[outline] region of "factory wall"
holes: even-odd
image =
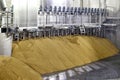
[[[40,4],[45,5],[51,5],[56,6],[54,5],[61,6],[69,6],[80,7],[78,6],[88,7],[99,8],[99,0],[59,0],[61,1],[53,0],[13,0],[14,9],[15,17],[15,23],[13,24],[16,24],[21,27],[32,26],[37,26],[37,15]],[[120,7],[120,5],[119,7],[120,1],[118,0],[107,0],[106,2],[108,7],[106,8],[110,10],[110,16],[116,16],[116,13],[118,17],[119,16],[118,12]],[[105,0],[101,0],[100,2],[101,4],[101,8],[105,8]]]
[[[37,26],[37,15],[39,7],[40,1],[38,0],[13,0],[14,12],[14,20],[15,18],[14,23],[15,25],[21,27],[36,26]]]
[[[107,9],[111,10],[110,11],[109,14],[109,16],[115,16],[113,17],[120,16],[119,14],[120,8],[120,0],[107,0]]]

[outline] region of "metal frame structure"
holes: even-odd
[[[14,12],[6,11],[0,11],[0,13],[6,15],[4,17],[5,21],[4,25],[1,25],[1,32],[5,32],[8,36],[11,26],[13,26],[13,25],[10,20],[8,19],[13,19],[12,15],[13,13]],[[10,21],[10,23],[8,22]]]
[[[92,36],[105,37],[105,26],[106,26],[104,22],[103,21],[102,17],[104,17],[105,21],[107,18],[107,6],[105,2],[104,6],[105,5],[104,9],[101,8],[101,0],[99,0],[99,8],[90,8],[90,1],[89,4],[89,8],[83,7],[83,0],[80,0],[80,6],[82,7],[75,7],[74,5],[70,7],[68,7],[69,5],[67,7],[63,6],[64,7],[58,6],[60,7],[54,6],[45,6],[44,1],[45,0],[41,0],[40,9],[39,7],[38,14],[38,26],[34,27],[17,27],[11,30],[11,31],[12,32],[8,31],[9,26],[7,23],[7,29],[6,33],[12,33],[13,35],[13,40],[18,40],[16,41],[32,38],[48,37],[57,36],[75,35],[87,35]],[[85,15],[86,17],[87,15],[88,22],[84,22],[83,20]],[[49,19],[51,18],[51,15],[53,20]],[[40,17],[42,21],[39,21]],[[79,20],[77,21],[79,22],[75,22],[75,21]],[[73,0],[73,4],[74,2],[74,0]],[[79,19],[76,18],[80,17],[79,18]],[[50,22],[53,21],[55,22]],[[111,25],[113,24],[108,24]],[[62,17],[62,21],[61,19]],[[97,17],[97,21],[96,19]],[[106,0],[105,1],[106,3]],[[8,20],[8,17],[7,18]],[[74,18],[74,21],[73,20]],[[71,21],[68,21],[69,20]],[[91,22],[92,21],[94,22]]]

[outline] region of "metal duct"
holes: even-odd
[[[7,6],[6,3],[6,1],[4,0],[0,0],[0,11],[5,11]],[[2,13],[0,13],[0,28],[2,24]]]
[[[5,11],[6,7],[7,7],[6,2],[5,0],[0,0],[0,10]]]

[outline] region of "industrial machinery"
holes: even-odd
[[[66,6],[61,7],[53,6],[55,7],[49,6],[45,6],[43,10],[41,5],[40,8],[38,12],[39,17],[38,20],[39,20],[38,27],[30,28],[23,28],[23,29],[19,27],[13,28],[15,29],[10,28],[8,28],[12,30],[8,32],[13,34],[13,39],[16,40],[22,40],[32,38],[46,37],[59,36],[76,35],[87,35],[92,36],[105,37],[104,30],[101,24],[93,17],[92,17],[93,15],[98,17],[105,17],[106,13],[104,12],[107,10],[101,9],[92,8],[70,7],[64,7]],[[83,16],[87,16],[91,19],[87,18],[88,20],[86,21],[84,20]],[[6,32],[4,30],[6,29],[2,28],[2,32]],[[103,21],[102,19],[100,22]],[[81,19],[82,17],[83,19]],[[99,20],[98,18],[97,20]]]
[[[19,27],[18,23],[13,25],[13,19],[10,18],[13,18],[13,10],[9,11],[0,12],[0,13],[5,15],[6,18],[3,21],[1,32],[3,33],[3,32],[11,35],[12,33],[13,37],[13,40],[22,40],[31,38],[48,37],[57,36],[74,35],[87,35],[91,36],[106,37],[106,35],[107,37],[105,28],[107,25],[111,25],[112,26],[114,24],[109,24],[106,22],[110,22],[108,18],[107,19],[109,12],[108,14],[108,10],[106,8],[106,4],[104,8],[101,8],[101,6],[99,3],[99,8],[94,8],[86,7],[80,6],[82,7],[77,7],[73,5],[74,6],[60,6],[44,5],[40,4],[40,6],[38,10],[37,25],[36,27]],[[4,10],[6,6],[5,7],[4,0],[1,1],[3,2],[0,2],[4,5],[1,5],[1,9]],[[118,23],[117,21],[116,25]],[[13,26],[15,27],[12,27]]]
[[[106,18],[108,13],[107,14],[107,9],[99,7],[99,8],[80,7],[76,7],[72,6],[73,7],[65,6],[60,6],[44,5],[40,5],[38,12],[38,20],[37,25],[39,26],[33,27],[19,27],[19,25],[14,27],[9,27],[12,25],[8,25],[12,23],[9,23],[9,17],[13,17],[13,14],[11,10],[11,12],[3,12],[7,14],[6,22],[7,22],[5,26],[1,29],[2,33],[4,32],[11,35],[12,33],[13,37],[13,40],[22,40],[32,38],[46,37],[59,36],[76,35],[87,35],[92,36],[105,37],[105,29],[103,25],[104,25],[107,20]],[[18,24],[15,24],[11,26],[17,25]],[[12,16],[10,16],[11,14]]]
[[[42,75],[43,79],[44,80],[84,80],[95,80],[91,78],[87,79],[84,75],[84,74],[88,75],[92,74],[92,72],[97,71],[97,70],[104,74],[101,70],[107,70],[106,74],[113,75],[114,75],[115,71],[111,68],[107,68],[108,66],[112,66],[112,64],[107,64],[103,62],[99,62],[90,63],[91,62],[102,59],[115,54],[119,51],[116,47],[109,42],[109,40],[103,38],[107,38],[111,40],[115,44],[116,44],[118,48],[120,45],[117,45],[116,41],[118,40],[117,37],[112,37],[116,35],[117,35],[117,29],[120,25],[120,18],[111,17],[107,16],[109,15],[108,9],[106,7],[102,8],[99,3],[99,9],[98,7],[78,6],[62,6],[45,5],[40,4],[37,12],[37,26],[30,26],[22,27],[18,24],[14,24],[14,14],[12,9],[7,11],[6,12],[5,7],[3,4],[0,12],[0,18],[2,18],[2,22],[0,23],[1,29],[0,28],[0,33],[4,33],[9,37],[11,36],[15,42],[15,45],[13,42],[13,57],[20,59],[25,63],[31,67],[36,71]],[[55,69],[48,67],[50,69],[45,69],[46,65],[53,66],[54,66]],[[53,63],[58,64],[58,62],[62,62],[59,66],[53,65],[55,64]],[[65,70],[52,73],[49,72],[56,71],[59,70]],[[28,14],[30,14],[28,10],[27,11],[27,18],[29,17]],[[68,44],[64,45],[65,41],[68,41]],[[54,53],[54,49],[57,47],[58,48]],[[118,76],[116,72],[115,77],[119,77]],[[45,38],[48,43],[44,42]],[[26,22],[30,22],[26,18]],[[55,38],[57,37],[61,37],[59,39]],[[106,44],[106,45],[102,44],[102,42]],[[29,51],[29,47],[32,50]],[[79,64],[84,66],[78,66]],[[28,6],[27,4],[27,9],[29,9]],[[64,36],[64,41],[62,41]],[[30,51],[33,51],[33,54],[32,52],[30,53]],[[80,78],[79,75],[83,77]],[[92,36],[93,37],[88,37],[88,36]],[[74,51],[70,50],[69,49],[74,49],[72,50]],[[62,63],[64,66],[61,66]],[[48,73],[49,74],[44,74],[44,73]],[[97,48],[101,48],[100,50]],[[51,54],[49,53],[51,50]],[[34,61],[36,61],[35,65]],[[76,61],[75,65],[74,61]],[[100,75],[94,74],[98,76]],[[48,60],[44,60],[47,59],[48,57]],[[70,62],[69,59],[71,59],[71,60]],[[55,57],[55,59],[52,58]],[[63,62],[66,61],[66,63]],[[51,40],[54,39],[53,41]],[[98,45],[97,47],[95,46]],[[36,56],[31,56],[34,55]],[[72,59],[71,58],[73,55]],[[105,77],[107,76],[102,76]]]

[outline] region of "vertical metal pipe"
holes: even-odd
[[[101,0],[99,0],[99,13],[100,11],[99,16],[99,25],[103,24],[102,23],[101,14]]]
[[[75,0],[73,0],[73,7],[75,7]]]
[[[83,7],[83,0],[80,0],[80,6],[82,10]],[[82,13],[81,15],[81,19],[80,22],[81,20],[81,25],[83,25],[82,20]]]
[[[6,32],[8,36],[9,30],[8,32],[9,27],[8,29],[9,24],[8,26],[9,21],[8,23],[8,17],[9,13],[7,11],[6,15],[7,19],[6,17],[7,21],[6,23],[7,31]]]
[[[38,12],[37,17],[37,26],[40,26],[41,22],[40,18],[41,18],[39,10],[38,10],[37,14]],[[42,0],[40,0],[40,4],[39,9],[41,8],[42,4]]]
[[[88,13],[88,22],[91,23],[91,14]],[[88,8],[91,8],[91,5],[90,0],[88,0]]]
[[[45,6],[45,0],[41,0],[42,4],[42,11],[43,15],[42,18],[43,20],[42,19],[43,23],[43,27],[45,27],[45,22],[43,22],[47,19],[45,19],[45,14],[44,10]]]
[[[74,24],[75,21],[74,20],[75,15],[74,12],[72,16],[71,14],[71,20],[72,18],[71,23],[72,24]],[[73,0],[73,11],[75,7],[75,0]]]
[[[120,11],[120,0],[119,1],[119,13]]]
[[[28,10],[29,11],[28,5],[28,1],[30,0],[27,0],[26,7],[27,8],[26,13],[27,14],[26,19],[26,27],[29,27],[29,19],[28,21],[29,17],[28,19],[29,16]]]
[[[6,1],[4,0],[0,0],[0,6],[1,10],[5,11],[5,10],[7,6]]]
[[[107,0],[104,0],[104,4],[105,14],[105,20],[107,16]]]
[[[83,0],[80,0],[80,7],[83,7]]]

